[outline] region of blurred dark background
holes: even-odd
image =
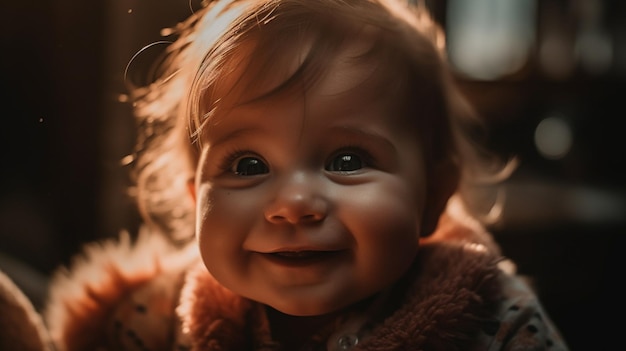
[[[517,261],[519,270],[534,279],[540,296],[573,350],[614,350],[621,344],[619,316],[624,313],[620,292],[626,233],[625,134],[626,66],[626,2],[618,0],[431,0],[425,2],[447,33],[449,55],[463,88],[491,128],[491,144],[502,152],[519,154],[520,166],[501,189],[505,193],[503,220],[491,228],[506,254]],[[142,47],[160,40],[160,29],[173,26],[198,6],[198,0],[114,0],[102,1],[54,0],[0,0],[0,57],[3,116],[0,131],[0,268],[10,274],[39,308],[43,302],[46,280],[55,268],[68,262],[84,243],[116,235],[121,230],[136,225],[136,210],[125,194],[127,171],[120,162],[132,149],[134,134],[130,108],[123,100],[125,67]]]

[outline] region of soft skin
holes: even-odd
[[[371,65],[349,65],[351,53],[350,47],[333,60],[327,73],[312,88],[297,88],[265,98],[239,104],[224,114],[216,116],[203,135],[203,146],[198,166],[194,194],[197,204],[197,230],[201,255],[206,266],[219,282],[235,293],[270,306],[286,314],[304,316],[328,314],[354,304],[388,288],[406,272],[416,256],[424,206],[426,184],[422,152],[415,133],[395,106],[402,105],[393,95],[371,100],[373,86],[367,83],[372,71]]]

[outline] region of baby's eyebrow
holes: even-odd
[[[360,127],[339,125],[340,126],[334,126],[330,128],[329,135],[343,137],[349,139],[364,140],[377,146],[392,152],[396,152],[396,146],[386,137],[375,131],[368,130]]]

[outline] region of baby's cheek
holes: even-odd
[[[381,185],[368,187],[356,188],[350,196],[350,202],[341,207],[343,220],[351,221],[354,225],[363,228],[358,231],[372,232],[370,235],[393,232],[401,232],[414,234],[419,226],[421,219],[422,210],[416,195],[410,188],[392,183]]]
[[[393,285],[404,275],[414,262],[418,252],[418,241],[404,231],[402,232],[392,232],[380,233],[371,240],[365,243],[358,243],[359,247],[355,255],[355,274],[360,285],[360,288],[365,288],[372,293],[381,291]]]
[[[399,193],[372,192],[371,196],[360,195],[359,200],[344,208],[344,220],[355,240],[360,250],[359,254],[370,257],[370,261],[383,261],[377,263],[384,266],[386,261],[391,265],[402,265],[413,258],[418,246],[419,239],[418,230],[420,223],[421,211],[414,205],[414,201]]]
[[[217,278],[240,275],[245,273],[245,257],[242,257],[242,246],[253,225],[259,216],[255,201],[245,201],[253,199],[242,195],[241,191],[214,188],[204,194],[203,205],[199,206],[198,219],[199,243],[201,255],[206,266]]]

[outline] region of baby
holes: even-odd
[[[397,0],[213,0],[175,29],[176,40],[170,45],[154,84],[135,88],[132,95],[140,131],[135,163],[137,200],[146,222],[135,241],[124,235],[118,240],[91,245],[72,267],[55,275],[45,318],[57,350],[514,350],[568,350],[534,293],[504,259],[492,238],[464,206],[464,185],[486,174],[485,152],[469,138],[474,117],[455,86],[445,60],[443,35],[424,9]]]

